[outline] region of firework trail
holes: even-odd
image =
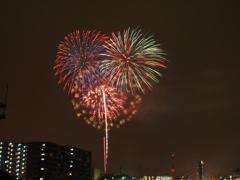
[[[110,129],[114,127],[114,124],[118,128],[126,122],[131,120],[137,112],[141,103],[142,99],[140,95],[135,95],[129,94],[127,95],[122,92],[117,91],[116,89],[109,86],[105,84],[105,85],[98,86],[92,90],[85,93],[81,99],[79,93],[75,92],[75,97],[72,101],[73,106],[76,111],[76,116],[85,119],[86,123],[98,129],[105,128],[104,149],[104,170],[106,174],[106,170],[108,155],[108,133]]]
[[[151,90],[152,88],[152,84],[158,82],[158,76],[162,76],[158,69],[162,67],[166,68],[165,64],[165,59],[163,56],[165,55],[159,47],[159,44],[156,43],[152,36],[148,36],[147,34],[143,34],[141,29],[136,29],[130,30],[130,27],[128,30],[124,30],[122,34],[119,31],[117,34],[113,33],[110,39],[107,43],[106,48],[107,49],[105,55],[106,57],[100,67],[104,77],[110,79],[110,84],[118,89],[133,93],[138,89],[145,94],[146,87]]]

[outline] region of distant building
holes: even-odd
[[[4,142],[0,142],[0,170],[4,171],[15,177],[16,177],[16,179],[24,178],[26,175],[26,170],[27,152],[27,145],[23,143]]]
[[[115,176],[111,174],[106,174],[102,176],[97,180],[135,180],[136,178],[130,176],[125,174],[123,174]]]
[[[173,177],[167,176],[144,176],[140,178],[138,179],[140,180],[173,180]]]
[[[99,178],[100,178],[102,174],[101,173],[101,169],[93,168],[91,168],[91,180],[99,180]]]
[[[233,173],[233,180],[240,180],[240,168],[236,168]]]
[[[120,174],[122,175],[118,175],[113,179],[116,180],[134,180],[135,178],[125,174]]]
[[[87,151],[77,148],[70,146],[61,146],[53,143],[47,142],[33,142],[24,144],[22,143],[11,143],[1,142],[0,148],[2,147],[2,152],[0,154],[0,169],[10,173],[10,174],[22,179],[43,180],[68,180],[72,179],[91,180],[91,153]]]

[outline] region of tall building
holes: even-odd
[[[87,151],[77,148],[70,146],[61,146],[53,143],[47,142],[33,142],[25,144],[21,143],[9,143],[1,142],[4,146],[1,154],[0,169],[10,173],[15,176],[22,179],[39,180],[70,180],[74,179],[83,180],[89,180],[91,177],[91,153]],[[24,148],[18,148],[22,146]],[[12,157],[15,153],[16,155]]]
[[[4,142],[0,142],[0,170],[6,171],[7,172],[11,175],[15,177],[16,177],[16,179],[24,178],[26,175],[26,169],[27,151],[27,145],[23,143]]]

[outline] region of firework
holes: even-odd
[[[74,108],[77,112],[77,117],[84,116],[83,119],[87,122],[85,123],[90,124],[94,127],[101,129],[105,122],[105,115],[106,113],[107,117],[109,123],[108,124],[111,128],[114,124],[114,121],[121,115],[124,110],[124,106],[126,103],[126,97],[123,96],[123,93],[119,92],[115,89],[107,85],[96,86],[93,90],[90,90],[87,92],[81,97],[79,93],[75,91],[75,100],[72,101]],[[104,102],[104,98],[105,100],[105,105]]]
[[[65,41],[61,42],[59,46],[59,52],[57,53],[56,66],[53,68],[57,70],[56,71],[55,75],[59,75],[60,77],[59,83],[65,82],[64,89],[68,87],[70,92],[72,91],[73,87],[84,90],[84,89],[88,89],[96,83],[100,77],[99,69],[99,65],[101,61],[104,57],[102,54],[105,48],[103,46],[108,37],[99,33],[101,32],[92,31],[88,31],[80,33],[81,32],[77,31],[72,33],[65,37]]]
[[[88,125],[92,125],[95,128],[100,129],[104,128],[105,123],[105,117],[104,101],[102,92],[105,92],[107,112],[108,126],[108,130],[114,127],[118,128],[123,125],[127,122],[131,120],[136,114],[140,106],[142,99],[141,95],[135,95],[123,93],[118,91],[114,88],[105,85],[98,87],[94,90],[90,90],[86,95],[84,95],[82,99],[79,93],[75,93],[75,97],[72,101],[72,104],[76,112],[76,116],[83,119]],[[104,91],[101,90],[102,87]]]
[[[165,64],[164,66],[165,58],[162,56],[165,55],[159,47],[159,44],[156,43],[152,36],[148,36],[147,34],[143,34],[141,30],[136,29],[132,30],[129,29],[124,31],[122,35],[119,31],[117,34],[113,33],[109,41],[105,47],[107,49],[105,54],[106,58],[101,65],[101,71],[105,78],[110,78],[110,84],[118,89],[133,93],[137,89],[144,93],[146,88],[152,89],[152,84],[158,82],[158,76],[162,76],[158,69],[162,67],[166,68]]]

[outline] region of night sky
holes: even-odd
[[[147,32],[152,32],[167,54],[167,69],[162,70],[164,77],[160,79],[160,83],[143,97],[143,102],[136,117],[118,129],[110,130],[108,172],[113,173],[119,173],[119,167],[122,167],[122,172],[139,176],[139,165],[141,165],[141,175],[163,175],[171,169],[170,153],[175,153],[176,157],[175,161],[176,175],[180,175],[187,171],[196,167],[199,160],[205,161],[206,168],[214,174],[227,174],[232,172],[234,168],[240,167],[240,97],[239,68],[240,64],[239,47],[240,17],[239,4],[237,0],[213,1],[161,1],[97,1],[74,1],[15,1],[1,2],[1,31],[0,81],[2,87],[5,82],[9,83],[7,118],[0,122],[0,140],[5,141],[25,142],[34,141],[46,141],[64,145],[69,145],[88,150],[92,152],[92,166],[103,169],[103,148],[102,139],[104,132],[87,125],[84,121],[76,117],[71,103],[72,99],[58,82],[59,77],[55,77],[53,68],[59,44],[67,34],[77,30],[97,29],[108,35],[112,32],[138,26]]]

